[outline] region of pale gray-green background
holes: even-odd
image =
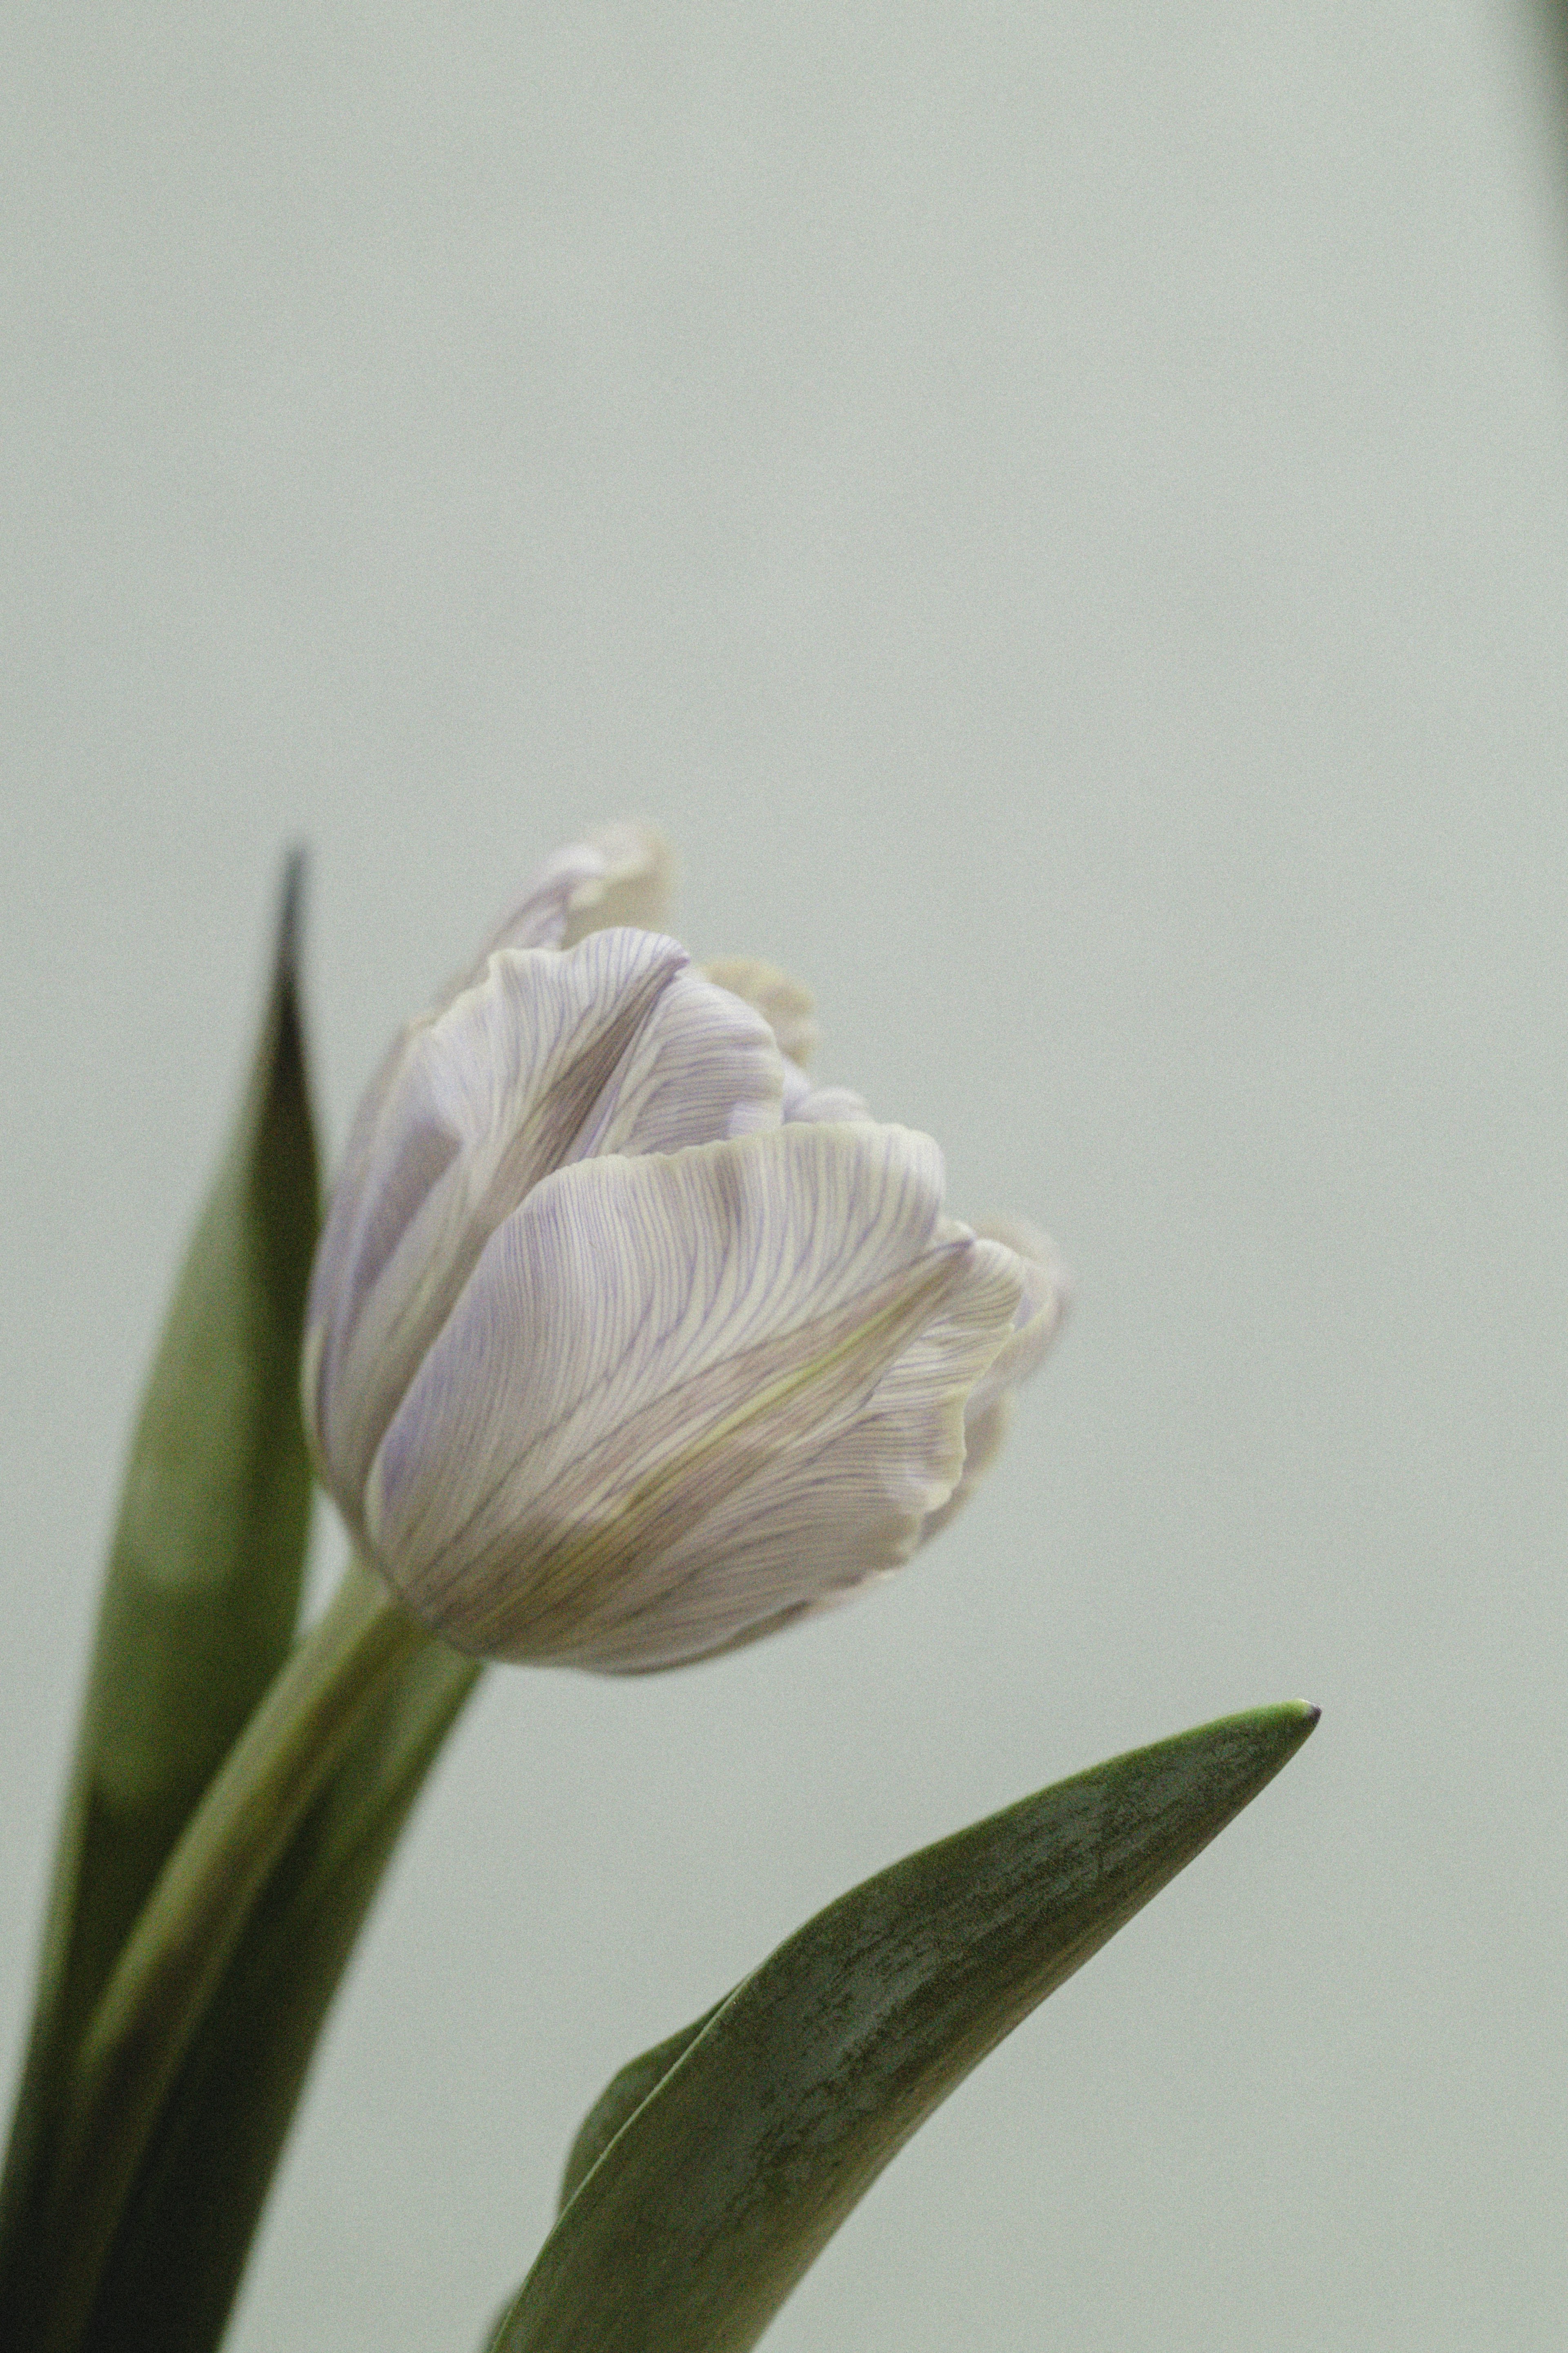
[[[4,563],[5,1649],[0,1663],[0,2007],[15,2053],[60,1778],[128,1417],[249,1042],[282,845],[312,846],[309,977],[321,1110],[333,1145],[389,1032],[468,950],[534,859],[595,815],[646,813],[678,840],[689,942],[780,959],[817,988],[826,1071],[944,1141],[956,1210],[1021,1209],[1052,1228],[1079,1278],[1076,1314],[982,1500],[896,1585],[852,1613],[704,1671],[631,1685],[500,1672],[432,1788],[327,2041],[233,2332],[236,2353],[466,2353],[533,2254],[576,2119],[620,2060],[697,2012],[811,1910],[880,1863],[1067,1770],[1220,1712],[1301,1693],[1326,1709],[1313,1743],[1247,1817],[972,2080],[885,2177],[774,2326],[772,2347],[1205,2353],[1270,2343],[1543,2353],[1562,2344],[1565,2295],[1563,905],[1568,716],[1568,227],[1552,90],[1531,20],[1492,5],[567,5],[12,7],[0,59],[6,307]]]

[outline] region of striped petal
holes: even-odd
[[[1013,1418],[1013,1391],[1038,1365],[1060,1326],[1070,1301],[1070,1285],[1050,1239],[1026,1220],[995,1220],[977,1229],[994,1244],[1007,1250],[1017,1270],[1022,1287],[1008,1337],[969,1397],[965,1410],[965,1454],[962,1475],[951,1496],[926,1518],[919,1541],[923,1543],[947,1525],[999,1452]]]
[[[942,1217],[941,1156],[931,1141],[898,1128],[804,1124],[661,1158],[585,1160],[542,1182],[495,1233],[388,1429],[366,1483],[365,1532],[385,1571],[416,1612],[460,1648],[631,1670],[679,1662],[902,1559],[960,1477],[964,1400],[1010,1335],[1024,1285],[1014,1254]]]
[[[479,980],[409,1036],[366,1143],[358,1187],[335,1195],[312,1288],[306,1355],[306,1403],[331,1487],[354,1525],[365,1472],[397,1404],[491,1236],[542,1177],[591,1152],[663,1153],[777,1124],[784,1069],[769,1029],[757,1014],[696,976],[675,941],[625,929],[595,933],[572,951],[502,949],[492,954]]]
[[[655,829],[634,822],[617,821],[589,831],[583,839],[557,850],[538,871],[484,944],[479,969],[496,948],[572,947],[595,930],[626,927],[662,932],[668,917],[673,860],[667,842]]]
[[[638,1672],[731,1647],[759,1621],[770,1627],[846,1602],[868,1584],[892,1573],[922,1540],[930,1520],[962,1480],[966,1465],[965,1392],[989,1361],[1016,1281],[1005,1253],[978,1240],[972,1243],[966,1281],[894,1361],[856,1410],[812,1442],[772,1460],[750,1485],[721,1500],[710,1516],[672,1545],[662,1564],[657,1649],[650,1650],[645,1620],[633,1620],[595,1661],[595,1665]]]
[[[983,1222],[975,1229],[981,1235],[1010,1250],[1018,1263],[1023,1287],[1009,1337],[971,1403],[982,1407],[991,1396],[1009,1391],[1037,1368],[1060,1327],[1071,1300],[1070,1282],[1053,1242],[1042,1230],[1024,1219],[1011,1219]]]
[[[755,1008],[768,1021],[785,1060],[783,1115],[785,1121],[843,1122],[870,1120],[871,1114],[863,1098],[848,1088],[814,1085],[805,1074],[805,1067],[820,1039],[810,992],[777,967],[756,959],[732,958],[708,962],[702,968],[705,976]]]
[[[782,1053],[804,1069],[820,1039],[811,993],[775,965],[752,958],[729,958],[707,962],[702,968],[705,976],[752,1006],[768,1020]]]
[[[343,1252],[354,1230],[385,1103],[405,1073],[422,1036],[465,992],[482,986],[491,955],[499,949],[563,948],[574,944],[594,930],[623,926],[659,932],[667,911],[673,863],[668,844],[658,830],[628,820],[599,827],[547,858],[492,931],[477,958],[446,984],[427,1008],[408,1024],[384,1058],[358,1107],[333,1187],[333,1209],[315,1270],[314,1293],[326,1296],[343,1275]],[[416,1166],[405,1173],[418,1185],[420,1172]]]
[[[786,1122],[835,1123],[870,1121],[872,1115],[863,1098],[847,1088],[814,1086],[802,1071],[787,1060],[784,1065],[783,1116]]]

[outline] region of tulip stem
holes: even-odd
[[[60,2158],[51,2188],[51,2220],[42,2238],[52,2283],[40,2345],[47,2353],[69,2353],[89,2321],[99,2278],[138,2165],[160,2110],[249,1916],[291,1835],[335,1767],[364,1712],[429,1637],[392,1598],[380,1577],[354,1560],[326,1612],[294,1651],[213,1780],[146,1902],[83,2037],[70,2084]]]

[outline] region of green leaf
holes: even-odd
[[[297,1620],[310,1511],[310,1472],[297,1394],[305,1293],[319,1225],[319,1180],[296,978],[300,862],[293,860],[285,884],[272,984],[247,1087],[232,1139],[191,1241],[152,1369],[128,1462],[46,1921],[34,2023],[0,2197],[0,2312],[19,2311],[64,2076],[77,2042],[148,1892],[206,1785],[288,1652]]]
[[[557,2211],[563,2211],[587,2175],[614,2137],[723,2006],[721,2001],[697,2021],[628,2063],[616,2075],[584,2119],[570,2150],[559,2193]]]
[[[846,1895],[787,1941],[689,2037],[686,2050],[660,2070],[664,2044],[639,2063],[655,2084],[580,2180],[494,2342],[497,2353],[733,2353],[753,2345],[804,2271],[901,2144],[997,2042],[1108,1939],[1249,1801],[1308,1736],[1318,1712],[1294,1704],[1227,1719],[1103,1764],[909,1858]],[[606,2118],[622,2073],[594,2114]]]
[[[321,2026],[416,1794],[480,1671],[478,1663],[431,1641],[403,1671],[397,1684],[358,1731],[332,1781],[296,1832],[247,1927],[172,2089],[136,2176],[81,2343],[84,2353],[208,2353],[219,2341]]]

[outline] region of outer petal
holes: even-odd
[[[950,1498],[927,1517],[919,1538],[922,1543],[947,1525],[999,1452],[1013,1418],[1013,1389],[1037,1367],[1061,1324],[1070,1301],[1070,1286],[1053,1245],[1047,1236],[1026,1220],[995,1220],[978,1230],[1010,1253],[1023,1279],[1021,1294],[1007,1340],[971,1394],[965,1410],[965,1456],[962,1475]]]
[[[1009,1338],[972,1401],[972,1407],[981,1408],[990,1397],[1010,1390],[1036,1369],[1059,1329],[1071,1300],[1068,1276],[1049,1237],[1026,1220],[1012,1219],[980,1223],[977,1232],[1011,1251],[1018,1262],[1024,1285]]]
[[[802,1125],[659,1159],[585,1161],[542,1183],[495,1235],[386,1434],[366,1487],[365,1529],[383,1567],[417,1613],[462,1648],[617,1669],[667,1664],[725,1644],[747,1627],[903,1558],[963,1466],[963,1401],[1010,1333],[1022,1281],[1013,1256],[941,1216],[941,1155],[927,1137],[872,1125]]]
[[[476,960],[447,983],[428,1008],[406,1027],[387,1052],[361,1100],[334,1185],[332,1219],[318,1258],[313,1292],[318,1298],[330,1294],[342,1276],[342,1253],[355,1221],[384,1104],[405,1070],[419,1038],[466,991],[482,984],[490,955],[499,949],[558,948],[572,945],[594,930],[619,926],[662,931],[673,867],[668,845],[656,829],[632,821],[616,821],[593,830],[547,858],[490,934]]]
[[[929,1498],[960,1478],[965,1465],[964,1394],[985,1366],[1016,1280],[1005,1253],[977,1240],[971,1244],[965,1281],[889,1366],[859,1408],[820,1439],[772,1461],[749,1486],[721,1501],[710,1517],[675,1541],[666,1557],[657,1630],[645,1618],[632,1620],[593,1662],[635,1672],[730,1647],[761,1620],[774,1624],[836,1606],[902,1563],[920,1542],[933,1511]]]
[[[777,1122],[783,1063],[762,1018],[691,973],[683,949],[658,934],[624,930],[595,934],[572,952],[499,950],[479,981],[411,1037],[378,1113],[356,1192],[335,1196],[311,1293],[306,1367],[306,1402],[334,1493],[357,1525],[363,1478],[398,1401],[490,1237],[534,1184],[591,1151],[665,1152]]]
[[[961,1477],[948,1499],[924,1519],[918,1539],[921,1545],[940,1532],[972,1494],[974,1487],[999,1453],[1012,1422],[1015,1403],[1010,1390],[1004,1389],[966,1409],[964,1419],[964,1461]]]

